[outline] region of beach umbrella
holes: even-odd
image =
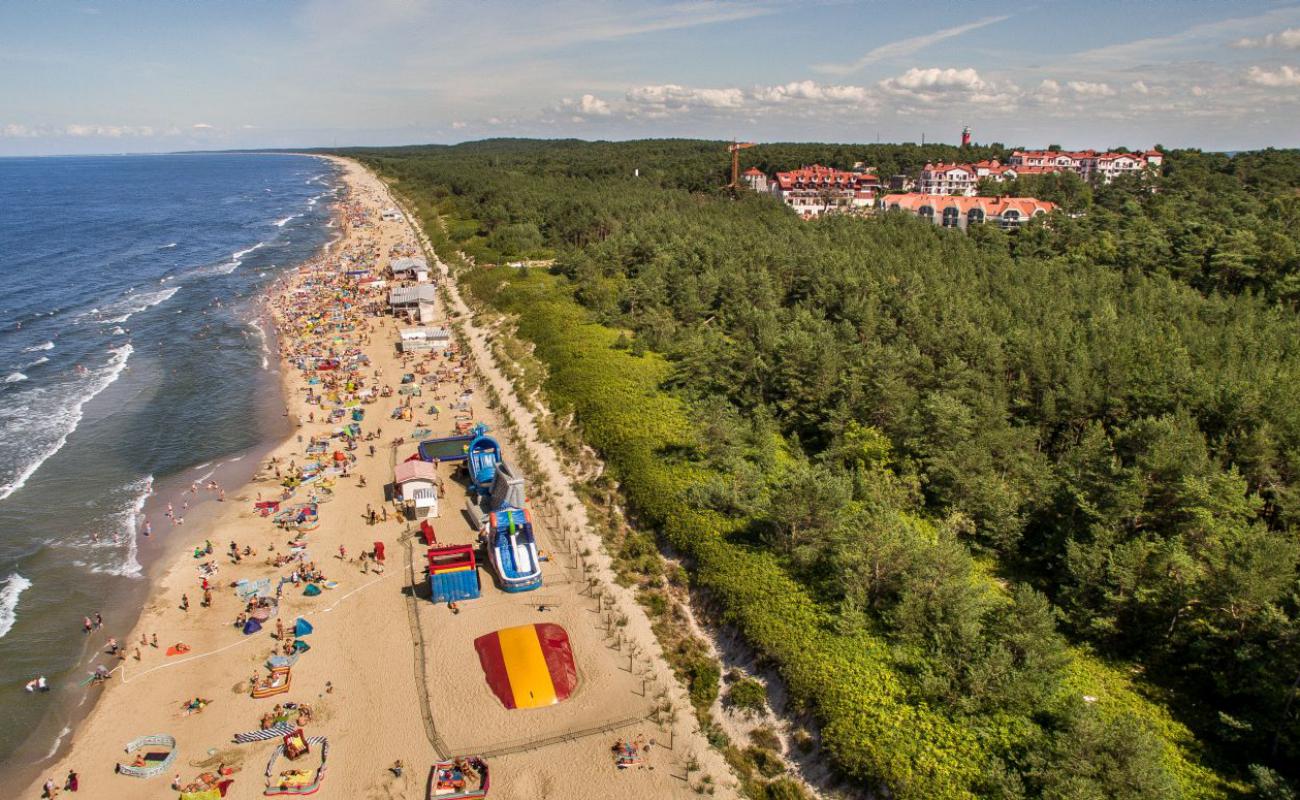
[[[313,632],[313,628],[309,622],[300,617],[296,620],[293,631],[296,637],[302,637],[308,635]]]
[[[333,458],[335,462],[342,462],[347,460],[346,456],[343,452],[335,450],[333,454]]]
[[[310,645],[304,641],[296,640],[293,644],[294,653],[300,653],[308,651],[310,649]]]
[[[246,635],[250,635],[261,630],[261,623],[256,619],[248,619],[243,628],[243,633]]]
[[[308,584],[305,588],[303,594],[309,596],[316,596],[320,594],[322,590],[315,584]]]

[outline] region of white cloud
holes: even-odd
[[[953,68],[912,68],[900,76],[882,81],[881,85],[887,88],[894,88],[912,91],[971,91],[981,89],[986,85],[974,68],[959,69]]]
[[[62,133],[67,136],[80,138],[93,137],[113,138],[134,137],[149,137],[154,136],[156,132],[152,126],[134,126],[69,124],[63,128]]]
[[[1300,28],[1289,28],[1276,33],[1271,33],[1258,38],[1243,37],[1233,42],[1231,46],[1235,48],[1251,49],[1256,48],[1278,48],[1292,50],[1300,50]]]
[[[1007,15],[986,18],[970,23],[900,40],[876,47],[854,61],[846,64],[837,64],[833,63],[814,65],[813,70],[825,73],[841,75],[857,72],[868,65],[892,58],[897,58],[914,54],[931,45],[1008,19]]]
[[[1150,89],[1143,80],[1138,80],[1131,83],[1129,88],[1134,92],[1143,95],[1150,94]]]
[[[1108,97],[1116,95],[1116,91],[1106,83],[1102,82],[1074,81],[1069,81],[1066,85],[1070,90],[1079,95],[1091,97]]]
[[[570,98],[564,98],[561,102],[560,110],[574,113],[574,121],[582,121],[583,117],[598,116],[608,116],[612,113],[609,103],[591,94],[583,94],[577,101]]]
[[[210,130],[214,128],[214,126],[210,124],[201,122],[192,125],[193,130]]]
[[[809,80],[804,80],[776,86],[757,87],[750,92],[754,98],[762,102],[777,103],[801,100],[856,104],[864,103],[871,100],[870,93],[865,87],[849,85],[825,85]]]
[[[901,101],[925,104],[967,102],[986,105],[998,111],[1015,102],[1021,92],[1019,88],[1011,84],[999,84],[983,79],[974,68],[933,68],[913,68],[898,76],[880,81],[878,85],[885,93]]]
[[[724,88],[720,89],[687,87],[675,84],[664,84],[638,87],[629,90],[626,94],[626,100],[635,108],[644,109],[650,116],[681,112],[700,108],[719,109],[733,109],[741,107],[745,101],[745,92],[738,88]]]
[[[1245,78],[1251,83],[1261,86],[1273,88],[1286,87],[1300,87],[1300,69],[1285,65],[1281,65],[1276,71],[1270,71],[1258,66],[1251,67]]]
[[[453,121],[451,127],[455,130],[461,130],[467,127],[467,123],[463,121]]]

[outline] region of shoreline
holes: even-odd
[[[482,595],[454,611],[428,601],[422,579],[423,547],[412,535],[413,526],[395,518],[372,527],[361,518],[365,507],[386,508],[383,489],[412,445],[411,425],[444,436],[453,426],[452,413],[419,412],[408,422],[392,421],[401,392],[365,405],[364,431],[378,433],[373,455],[360,443],[351,478],[336,477],[331,501],[321,506],[319,527],[306,536],[309,559],[338,586],[313,598],[294,586],[280,598],[279,620],[306,617],[316,627],[293,670],[290,691],[265,700],[249,699],[250,673],[262,674],[268,650],[280,649],[265,630],[246,637],[229,625],[243,604],[228,587],[234,578],[283,577],[285,569],[261,561],[271,551],[282,554],[289,535],[252,513],[252,501],[279,489],[265,469],[234,491],[211,528],[217,572],[211,608],[198,609],[194,559],[178,552],[160,576],[127,643],[131,650],[141,633],[159,632],[160,649],[145,648],[141,663],[129,657],[58,758],[45,763],[24,796],[39,797],[41,777],[60,781],[70,767],[81,775],[79,798],[175,798],[164,777],[141,781],[112,773],[126,742],[147,733],[175,736],[179,755],[165,772],[187,782],[223,763],[234,769],[230,799],[262,797],[262,768],[275,742],[231,745],[233,733],[258,729],[258,717],[279,700],[311,704],[313,712],[307,735],[329,737],[330,768],[319,797],[423,798],[428,765],[445,756],[484,752],[493,758],[492,797],[693,797],[688,763],[720,761],[687,720],[670,734],[657,721],[655,708],[681,688],[671,682],[659,689],[664,664],[645,673],[587,598],[586,560],[576,553],[566,521],[534,506],[545,581],[542,590],[526,595],[503,593],[484,564],[479,564]],[[343,313],[344,332],[323,335],[303,323],[303,308],[322,321],[342,290],[345,255],[371,264],[378,273],[395,253],[420,252],[408,221],[378,221],[378,211],[395,203],[382,181],[355,162],[342,160],[349,192],[343,200],[343,237],[327,257],[293,268],[273,289],[279,325],[296,324],[280,341],[281,373],[289,412],[306,422],[271,451],[283,465],[306,460],[303,436],[328,436],[334,425],[316,417],[325,406],[305,404],[306,376],[289,366],[285,354],[360,347],[371,359],[359,378],[393,386],[410,367],[392,347],[401,323],[386,314]],[[563,625],[572,641],[579,688],[567,702],[546,708],[510,712],[489,691],[471,642],[487,632],[540,619]],[[447,406],[473,392],[463,415],[503,430],[502,442],[513,448],[513,434],[484,397],[491,365],[463,351],[455,356],[429,354],[423,361],[444,377],[425,387],[425,403]],[[475,533],[460,514],[466,492],[443,465],[446,495],[435,527],[439,543],[473,543]],[[640,769],[619,770],[608,753],[612,738],[664,736]],[[373,543],[384,543],[389,557],[378,575],[354,557]],[[227,538],[256,548],[257,555],[238,564],[222,557]],[[705,767],[719,778],[717,795],[731,795],[730,775]],[[181,705],[197,696],[210,701],[196,714],[183,713]],[[356,306],[383,302],[385,296],[356,291]],[[161,649],[179,640],[190,649],[169,660]],[[397,774],[386,769],[397,757],[410,768]],[[643,617],[624,631],[641,639]],[[190,596],[189,612],[176,607],[182,591]]]
[[[251,483],[263,458],[292,439],[297,427],[296,419],[288,412],[289,386],[283,365],[277,362],[266,369],[254,389],[254,410],[261,432],[256,443],[157,479],[148,474],[139,478],[152,484],[134,518],[135,556],[140,568],[135,574],[122,576],[130,581],[99,609],[106,614],[105,628],[117,631],[128,627],[134,637],[146,612],[157,603],[162,585],[181,564],[178,556],[215,530],[226,508],[208,492],[201,492],[186,511],[184,528],[166,523],[165,510],[168,500],[185,496],[188,487],[194,480],[214,480],[224,487],[235,487],[234,495]],[[81,729],[96,712],[102,692],[93,687],[66,683],[49,694],[50,707],[28,737],[0,765],[0,781],[27,785],[50,763],[57,763],[71,750]],[[245,322],[259,325],[268,352],[273,355],[278,351],[278,336],[262,298],[275,290],[284,277],[300,268],[300,263],[277,268],[279,275],[258,293],[248,298]],[[72,682],[80,672],[89,672],[102,650],[102,642],[86,636],[72,672],[63,679]],[[324,257],[339,238],[335,236],[321,245],[303,264]],[[145,518],[155,522],[153,535],[145,538],[139,526]],[[333,211],[325,227],[336,230],[341,218]],[[341,169],[327,157],[321,159],[331,163],[335,179],[341,179]]]

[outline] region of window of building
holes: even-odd
[[[967,215],[968,224],[982,224],[985,220],[985,212],[980,208],[977,207],[970,210]]]
[[[946,207],[942,213],[942,227],[958,227],[959,219],[959,210],[955,207]]]
[[[923,205],[918,210],[918,216],[932,221],[934,214],[934,210],[931,206]]]

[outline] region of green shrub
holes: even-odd
[[[766,709],[766,687],[760,681],[750,678],[741,678],[727,688],[724,698],[725,705],[750,714],[761,713]]]

